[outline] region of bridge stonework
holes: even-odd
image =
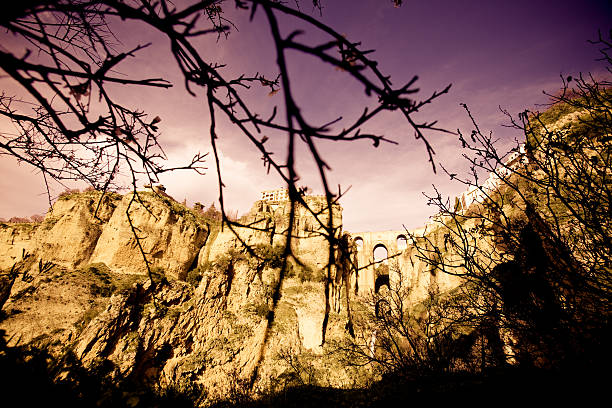
[[[399,281],[400,277],[396,276],[399,269],[404,269],[406,258],[405,250],[410,244],[409,234],[404,230],[392,230],[390,231],[373,231],[352,233],[350,234],[357,246],[357,265],[359,269],[357,284],[359,289],[358,292],[361,296],[367,294],[371,291],[378,291],[377,280],[381,278],[376,271],[381,265],[386,265],[390,271],[386,283]],[[376,248],[381,246],[385,248],[387,252],[387,259],[380,262],[375,261],[374,253]]]
[[[412,302],[421,301],[427,297],[432,285],[441,292],[451,290],[461,284],[461,278],[443,273],[432,273],[430,264],[424,260],[422,255],[415,245],[413,239],[420,241],[426,234],[439,246],[442,242],[435,242],[440,237],[432,236],[427,233],[427,226],[409,232],[400,230],[349,233],[357,247],[358,280],[353,279],[352,284],[358,284],[358,296],[368,296],[372,293],[376,293],[386,285],[393,290],[401,288],[408,289],[408,300]],[[384,246],[387,251],[387,258],[376,263],[374,252],[378,246]]]

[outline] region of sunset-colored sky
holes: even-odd
[[[612,20],[612,3],[608,1],[517,0],[513,1],[482,0],[464,1],[449,0],[405,1],[401,8],[395,8],[390,0],[323,0],[323,13],[319,18],[352,41],[361,41],[364,48],[377,50],[371,57],[378,61],[380,70],[390,75],[396,86],[418,74],[423,97],[452,83],[451,92],[423,109],[416,117],[421,120],[439,120],[439,125],[449,130],[470,130],[468,118],[458,104],[466,103],[483,129],[492,130],[500,139],[500,146],[510,146],[520,134],[501,125],[508,121],[499,110],[499,106],[515,114],[526,108],[541,110],[548,99],[541,91],[555,92],[561,85],[560,75],[575,75],[581,72],[603,75],[605,68],[597,59],[600,51],[586,41],[596,39],[598,30],[609,31]],[[455,196],[465,188],[452,182],[440,171],[434,175],[422,143],[414,140],[413,133],[401,115],[388,114],[368,126],[369,130],[397,141],[399,145],[382,144],[375,149],[370,142],[321,143],[320,150],[332,168],[331,184],[351,188],[341,201],[345,229],[352,231],[416,228],[424,224],[435,209],[427,206],[422,192],[431,193],[433,183],[444,195]],[[195,152],[210,152],[208,116],[204,100],[187,94],[165,39],[151,33],[142,25],[114,22],[113,28],[126,48],[150,41],[154,44],[121,67],[121,73],[166,78],[175,84],[170,90],[125,88],[117,89],[115,95],[123,103],[161,117],[161,138],[170,163],[187,162]],[[310,58],[291,52],[289,64],[293,87],[303,112],[314,123],[323,123],[339,116],[358,115],[370,102],[359,85],[345,74]],[[269,30],[261,12],[249,23],[247,13],[233,10],[233,2],[228,2],[223,9],[237,27],[227,39],[201,41],[202,53],[213,61],[227,64],[226,75],[259,72],[275,78],[277,72]],[[260,196],[260,191],[283,186],[276,175],[267,175],[259,154],[230,124],[220,123],[220,140],[227,207],[244,214]],[[0,205],[0,217],[25,216],[45,212],[48,206],[41,176],[25,165],[20,165],[10,156],[0,155],[0,191],[4,192]],[[219,197],[213,163],[209,159],[207,175],[202,176],[185,172],[169,174],[162,179],[168,193],[180,201],[211,203]],[[460,174],[466,168],[456,136],[431,133],[428,137],[436,152],[435,161]],[[282,104],[282,93],[268,97],[266,89],[254,89],[248,100],[261,112],[271,112],[273,106]],[[321,192],[311,159],[304,154],[299,157],[300,183]],[[19,88],[4,76],[0,81],[1,90],[19,94]],[[0,46],[11,51],[12,37],[0,32]],[[280,19],[285,34],[295,28],[293,20]],[[314,43],[322,38],[309,30],[304,37]],[[3,122],[0,132],[15,132]],[[303,10],[310,11],[310,1],[302,1]]]

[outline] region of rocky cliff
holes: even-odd
[[[117,207],[104,227],[90,259],[92,263],[102,262],[115,272],[132,273],[141,273],[147,269],[141,251],[148,255],[147,259],[153,267],[161,268],[167,275],[175,278],[184,279],[189,269],[193,264],[200,249],[205,243],[210,231],[210,225],[196,214],[168,197],[155,195],[154,193],[140,193],[137,200],[131,195],[127,195],[118,203]],[[135,234],[141,239],[136,241]]]
[[[92,263],[103,263],[115,272],[135,274],[146,274],[146,268],[143,256],[144,251],[151,266],[163,269],[167,275],[176,278],[183,278],[194,262],[208,235],[210,225],[191,211],[167,197],[141,191],[136,199],[131,194],[123,197],[113,194],[101,195],[98,191],[74,194],[60,198],[40,224],[0,224],[0,251],[6,255],[1,257],[0,267],[7,269],[20,260],[24,250],[37,259],[70,269]],[[140,239],[136,241],[135,232]]]
[[[57,201],[42,223],[28,223],[10,224],[0,223],[0,269],[7,270],[19,263],[27,254],[30,261],[39,260],[72,269],[89,261],[104,227],[107,223],[117,206],[119,199],[117,195],[111,194],[105,195],[95,192],[64,196]]]
[[[319,220],[302,206],[296,209],[294,249],[296,256],[281,285],[281,296],[271,319],[272,295],[280,279],[281,245],[285,242],[291,203],[258,201],[241,222],[259,228],[235,227],[231,229],[162,195],[141,192],[138,198],[88,192],[65,197],[57,202],[41,224],[3,224],[0,228],[0,250],[3,270],[13,269],[20,273],[13,282],[0,325],[11,345],[24,344],[43,345],[59,357],[69,352],[89,370],[104,364],[110,365],[109,375],[118,378],[136,377],[163,389],[184,389],[197,385],[210,401],[242,388],[268,390],[287,385],[317,383],[324,386],[346,387],[365,382],[369,370],[349,367],[340,363],[341,357],[330,344],[342,343],[346,337],[346,309],[337,306],[330,318],[326,346],[322,346],[322,325],[325,308],[323,269],[327,263],[328,246],[318,222],[327,223],[324,200],[319,197],[306,197],[312,210],[321,214]],[[148,280],[142,251],[146,254],[154,275],[154,281]],[[341,226],[341,209],[333,208],[334,225]],[[248,256],[241,241],[255,250],[259,257]]]
[[[223,228],[207,246],[203,247],[199,257],[200,265],[222,256],[232,250],[241,250],[246,243],[251,246],[260,245],[280,246],[285,244],[290,219],[291,205],[289,201],[268,202],[262,199],[254,203],[249,213],[242,217],[241,222],[249,227]],[[320,271],[328,264],[328,254],[329,246],[324,232],[329,220],[330,212],[326,210],[327,205],[324,197],[318,196],[306,196],[309,209],[299,205],[295,207],[292,249],[301,264],[312,271]],[[333,227],[340,231],[342,223],[342,208],[338,205],[334,205],[331,212]]]

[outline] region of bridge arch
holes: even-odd
[[[412,234],[419,236],[421,230],[416,230],[410,233],[405,230],[367,231],[356,232],[351,234],[356,250],[356,262],[358,269],[355,282],[361,295],[376,291],[389,284],[394,287],[402,279],[402,273],[412,270],[406,250],[411,247],[412,239]]]
[[[374,292],[377,293],[384,287],[389,288],[389,267],[387,261],[389,254],[387,246],[380,242],[374,245],[373,252],[373,259],[375,263],[374,266]]]
[[[357,251],[360,252],[363,250],[364,242],[363,238],[359,237],[355,237],[353,241],[355,245]]]
[[[378,243],[374,246],[373,251],[373,257],[375,262],[377,262],[385,260],[388,256],[388,251],[387,247],[383,244],[382,243]]]
[[[386,274],[382,274],[378,275],[375,281],[375,293],[379,293],[380,290],[386,286],[386,289],[389,290],[390,286],[389,274],[388,273]]]
[[[397,236],[396,241],[397,248],[400,252],[401,251],[405,250],[408,246],[408,241],[407,237],[403,234],[401,234]]]

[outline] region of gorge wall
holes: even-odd
[[[0,224],[0,270],[19,272],[10,284],[4,278],[2,287],[9,290],[0,325],[11,346],[29,344],[45,347],[60,356],[70,353],[87,368],[111,363],[113,376],[120,378],[135,376],[158,386],[180,389],[196,384],[212,399],[221,397],[239,384],[243,386],[255,378],[255,387],[270,389],[277,379],[297,384],[314,380],[293,369],[297,363],[315,373],[318,384],[343,387],[365,381],[365,369],[345,366],[329,347],[322,346],[322,327],[325,311],[324,285],[321,272],[327,264],[327,242],[314,215],[303,207],[296,208],[293,249],[297,259],[282,282],[280,301],[276,304],[273,324],[268,318],[273,306],[272,295],[280,280],[279,262],[289,220],[290,202],[259,200],[241,221],[251,227],[228,227],[163,195],[142,191],[136,201],[132,196],[105,195],[93,191],[62,197],[40,224]],[[328,343],[345,339],[346,309],[336,307],[330,317],[327,333]],[[319,212],[319,221],[326,223],[329,216],[323,197],[304,197],[312,211]],[[341,226],[341,208],[337,206],[330,212],[335,226]],[[147,254],[156,287],[152,287],[141,251]],[[261,259],[250,256],[242,243],[254,249]]]
[[[136,376],[159,386],[180,389],[196,383],[213,399],[222,396],[238,385],[255,380],[256,388],[271,389],[279,378],[301,385],[316,378],[319,385],[345,387],[367,382],[374,375],[368,367],[347,366],[337,349],[348,340],[346,305],[334,301],[324,345],[321,331],[325,314],[325,272],[330,247],[320,224],[326,225],[331,215],[334,228],[342,228],[342,208],[336,205],[328,212],[324,197],[304,196],[310,208],[296,207],[292,245],[295,258],[281,283],[279,266],[289,224],[290,200],[256,200],[250,212],[239,220],[245,227],[228,227],[159,193],[139,192],[138,197],[90,192],[61,197],[41,224],[1,224],[0,229],[0,269],[7,271],[13,268],[23,274],[13,281],[0,326],[13,344],[42,344],[59,354],[71,353],[86,367],[95,367],[103,362],[112,364],[112,375],[122,378]],[[445,287],[453,284],[431,276],[408,240],[398,246],[399,231],[352,234],[354,240],[363,240],[357,251],[358,278],[353,277],[352,285],[359,284],[359,291],[351,306],[357,327],[360,317],[373,313],[367,300],[385,284],[411,286],[413,302],[425,297],[432,282]],[[390,259],[374,263],[373,249],[385,244]],[[156,286],[151,286],[142,252],[146,253]],[[280,299],[274,308],[273,294],[280,281]],[[369,340],[366,323],[360,329]],[[247,244],[257,256],[244,249]],[[274,320],[268,319],[273,309]]]

